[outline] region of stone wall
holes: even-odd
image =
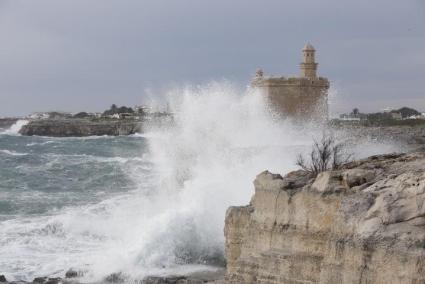
[[[253,80],[252,85],[263,93],[268,100],[269,106],[283,116],[293,117],[298,120],[322,120],[328,116],[327,91],[329,87],[329,83],[327,79],[323,78],[272,78],[265,77],[263,78],[257,78]]]
[[[304,171],[293,172],[284,177],[266,171],[257,176],[255,183],[255,193],[249,206],[229,208],[226,214],[225,226],[227,271],[226,280],[231,283],[425,283],[425,152],[413,154],[376,156],[359,162],[348,164],[344,169],[322,173],[316,178],[310,178]]]

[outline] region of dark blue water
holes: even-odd
[[[45,137],[29,137],[10,135],[0,135],[0,221],[21,216],[44,214],[52,210],[72,205],[80,205],[97,202],[111,195],[135,189],[142,185],[135,177],[136,171],[138,176],[151,170],[150,163],[143,159],[147,150],[145,138],[136,136],[130,137],[49,138]]]

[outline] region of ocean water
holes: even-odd
[[[289,121],[278,120],[268,109],[260,95],[249,90],[242,93],[226,83],[214,83],[198,87],[188,87],[171,91],[168,100],[176,118],[171,125],[150,129],[146,134],[121,137],[53,138],[47,137],[25,137],[17,134],[22,121],[0,135],[0,273],[13,280],[30,280],[39,276],[62,276],[70,268],[85,272],[82,281],[98,281],[112,273],[121,272],[136,280],[148,275],[183,273],[199,270],[212,269],[223,262],[224,246],[223,232],[225,211],[230,205],[244,205],[248,203],[254,191],[252,182],[256,175],[265,169],[283,174],[295,168],[295,155],[309,148],[313,138],[321,134],[321,128],[293,126]],[[391,147],[385,148],[369,143],[364,147],[356,145],[356,155],[394,151]]]

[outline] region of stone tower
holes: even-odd
[[[262,69],[258,70],[255,77],[252,81],[252,86],[259,89],[267,97],[270,107],[277,111],[281,116],[293,118],[299,121],[325,121],[328,117],[328,113],[327,92],[329,88],[329,83],[328,79],[321,77],[317,77],[317,68],[318,64],[315,61],[315,48],[310,44],[306,44],[302,50],[303,56],[303,61],[300,65],[300,77],[282,77],[264,76]]]
[[[316,78],[317,67],[318,65],[315,61],[315,50],[314,48],[310,43],[306,44],[302,50],[303,54],[303,61],[300,65],[301,75],[301,77],[312,78]]]

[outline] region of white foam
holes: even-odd
[[[31,147],[31,146],[35,146],[40,145],[38,146],[50,144],[55,142],[56,141],[52,141],[48,140],[50,141],[40,142],[34,142],[26,144],[26,146]]]
[[[21,120],[23,119],[16,121],[10,128],[3,132],[3,134],[14,135],[18,135],[21,128],[25,125],[29,123],[29,121],[27,120]]]
[[[28,153],[22,153],[14,151],[12,151],[5,149],[1,149],[0,152],[11,156],[21,156],[28,155]]]

